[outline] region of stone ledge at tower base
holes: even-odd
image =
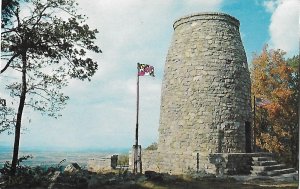
[[[270,153],[221,153],[199,154],[197,159],[197,152],[187,153],[162,153],[156,150],[142,150],[142,159],[143,171],[153,171],[163,173],[167,173],[171,174],[176,175],[186,174],[196,172],[203,172],[218,175],[250,175],[252,168],[252,158],[255,157],[265,156],[270,157],[274,156]]]
[[[209,155],[209,160],[211,163],[215,165],[215,174],[220,175],[247,175],[251,174],[253,157],[258,157],[262,156],[266,157],[270,157],[274,156],[270,153],[213,153]]]

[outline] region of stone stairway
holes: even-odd
[[[287,168],[285,164],[279,164],[270,156],[263,156],[261,157],[252,157],[252,163],[253,163],[251,172],[251,176],[279,176],[284,175],[291,174],[291,176],[295,174],[298,174],[294,168]]]

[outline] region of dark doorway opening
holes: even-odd
[[[246,121],[245,124],[245,144],[246,142],[245,147],[246,154],[247,153],[251,153],[252,149],[251,151],[251,132],[252,134],[251,129],[251,125],[249,121]]]

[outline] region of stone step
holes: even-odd
[[[295,169],[293,168],[288,168],[284,169],[282,169],[270,171],[267,172],[268,177],[269,176],[276,176],[284,174],[294,173],[295,171]]]
[[[276,165],[277,163],[277,161],[272,160],[270,161],[254,161],[253,164],[255,166],[263,166]]]
[[[272,159],[272,157],[252,157],[252,159],[254,162],[263,161],[271,161]]]
[[[263,172],[259,171],[251,171],[251,174],[249,175],[254,176],[267,176],[267,174],[264,170]]]
[[[297,171],[295,172],[289,173],[278,175],[280,176],[273,176],[272,178],[276,180],[277,181],[286,181],[284,182],[289,181],[287,182],[292,181],[297,181],[299,180],[299,176]]]
[[[294,168],[286,168],[286,165],[284,164],[279,164],[270,156],[259,156],[257,157],[252,157],[252,164],[251,176],[270,176],[275,178],[280,177],[284,175],[287,175],[287,177],[292,177],[290,178],[296,177],[291,175],[298,175],[298,174]]]
[[[260,171],[252,170],[251,173],[252,176],[277,176],[285,174],[294,173],[295,171],[295,169],[293,168],[287,168],[285,169],[281,169],[269,171]]]
[[[284,164],[274,164],[276,165],[262,166],[252,166],[253,171],[269,171],[281,169],[286,168],[286,165]]]

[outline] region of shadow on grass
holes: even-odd
[[[148,179],[142,182],[138,182],[130,188],[143,189],[271,189],[275,188],[282,189],[294,189],[298,188],[298,182],[276,182],[268,180],[267,181],[261,180],[254,180],[247,183],[235,180],[231,178],[201,178],[199,179],[183,178],[180,176],[170,176],[165,180],[163,176],[161,180],[159,177],[155,179]]]
[[[291,184],[261,184],[263,185],[257,184],[236,183],[218,182],[197,181],[189,182],[183,182],[165,183],[161,183],[150,181],[146,181],[143,183],[141,183],[130,188],[143,189],[194,189],[271,189],[276,188],[293,189],[297,189],[298,187],[297,183]]]

